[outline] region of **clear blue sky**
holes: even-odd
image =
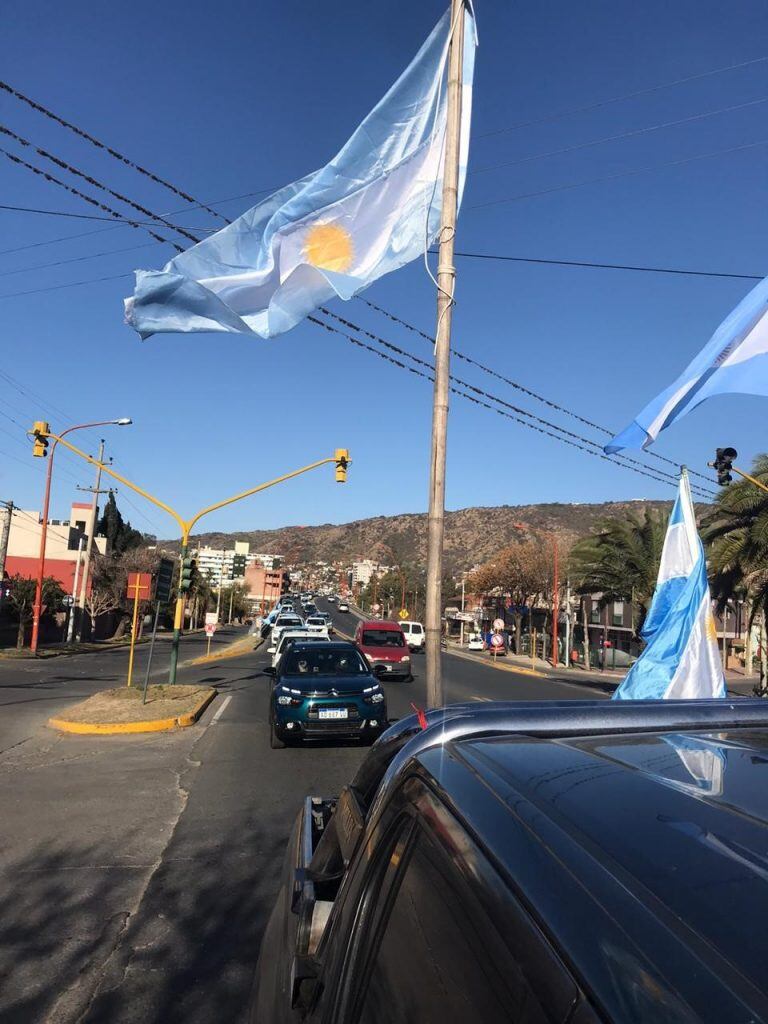
[[[347,488],[335,486],[330,470],[315,473],[211,517],[211,528],[244,529],[345,520],[426,508],[431,386],[308,324],[270,343],[232,335],[160,336],[143,344],[122,322],[122,299],[132,288],[128,278],[22,295],[14,294],[161,266],[173,253],[131,227],[0,211],[0,369],[42,397],[38,403],[0,379],[0,497],[33,508],[41,504],[42,474],[12,417],[25,425],[40,414],[55,424],[130,414],[136,425],[107,433],[115,464],[185,512],[347,445],[355,459]],[[671,266],[754,274],[765,273],[767,146],[476,209],[480,204],[768,139],[767,102],[543,159],[526,158],[768,97],[768,61],[514,131],[496,130],[768,54],[768,10],[762,2],[708,0],[514,3],[476,0],[480,36],[469,178],[458,234],[459,249],[518,256]],[[4,80],[206,202],[283,184],[325,163],[401,71],[443,10],[443,0],[321,4],[304,0],[136,2],[125,5],[8,0],[0,49]],[[750,282],[459,260],[455,344],[506,375],[609,427],[620,428],[684,366],[750,286]],[[581,453],[456,398],[450,418],[447,506],[669,497],[672,489]],[[709,402],[664,435],[659,451],[702,469],[716,444],[734,444],[746,464],[765,444],[766,400],[731,397]],[[0,92],[0,122],[158,212],[176,211],[185,203]],[[434,324],[434,290],[421,265],[413,265],[373,286],[369,297],[430,332]],[[2,203],[74,212],[92,212],[81,202],[0,157]],[[428,358],[429,346],[356,302],[336,305],[337,311]],[[60,515],[92,473],[66,457],[57,476],[55,511]],[[458,374],[549,419],[550,412],[479,372],[454,362]],[[118,498],[137,527],[172,535],[170,520],[143,505],[149,519]],[[190,210],[177,220],[199,228],[212,224],[207,214]],[[217,207],[233,217],[256,201],[244,199]],[[40,159],[0,136],[0,145],[42,164]],[[90,258],[40,270],[24,269],[78,256]]]

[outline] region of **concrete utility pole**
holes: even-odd
[[[104,450],[105,442],[102,438],[99,445],[98,460],[95,483],[92,493],[92,499],[90,513],[90,526],[88,532],[83,568],[83,572],[80,592],[77,598],[77,606],[72,608],[72,617],[77,619],[77,639],[79,643],[82,639],[83,625],[85,618],[85,609],[88,589],[90,566],[96,528],[96,520],[98,509],[98,498],[101,480],[102,466],[104,459]]]
[[[464,40],[464,0],[451,0],[451,37],[448,56],[447,106],[442,203],[437,274],[438,287],[435,350],[432,439],[429,492],[425,633],[426,669],[426,697],[428,707],[439,707],[444,703],[441,667],[442,571],[444,532],[446,446],[447,436],[451,327],[455,285],[454,246],[458,199],[460,146],[462,72]]]
[[[0,531],[0,610],[2,609],[4,598],[4,594],[3,581],[5,577],[5,565],[9,540],[11,522],[14,508],[14,504],[11,500],[5,503],[6,508],[6,512],[2,522],[2,528]]]

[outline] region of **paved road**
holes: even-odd
[[[280,864],[294,815],[306,793],[334,794],[352,776],[366,751],[352,743],[270,750],[268,742],[266,652],[257,653],[185,671],[184,680],[215,684],[221,693],[197,727],[166,735],[94,738],[57,735],[31,720],[19,692],[43,703],[43,714],[120,677],[121,655],[93,655],[47,663],[26,685],[0,666],[0,684],[11,697],[3,714],[24,724],[6,728],[32,734],[0,755],[0,805],[4,810],[0,849],[0,1020],[28,1024],[41,1021],[123,1024],[206,1024],[244,1021],[260,938],[273,901]],[[582,687],[505,672],[445,654],[446,687],[450,700],[478,698],[566,699],[597,695]],[[414,656],[414,683],[386,683],[390,717],[410,714],[410,700],[424,704],[422,655]]]

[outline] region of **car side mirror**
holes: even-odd
[[[272,677],[276,676],[276,668],[270,665],[263,668],[263,673]]]

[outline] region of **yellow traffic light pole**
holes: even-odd
[[[768,492],[768,486],[741,470],[737,467],[732,465],[730,468],[732,472],[734,472],[763,491]]]
[[[190,519],[185,520],[170,506],[134,483],[104,463],[85,453],[59,435],[49,430],[49,424],[39,421],[29,433],[34,437],[35,453],[44,451],[43,440],[52,439],[129,488],[171,516],[180,528],[181,536],[180,565],[184,563],[187,553],[189,538],[193,528],[205,515],[324,465],[334,463],[336,467],[335,480],[340,483],[346,482],[347,468],[351,461],[347,449],[336,449],[333,457],[327,457],[241,492],[229,498],[205,507]],[[175,610],[174,628],[169,671],[169,684],[175,683],[177,673],[178,653],[183,618],[184,600],[183,592],[179,586]]]

